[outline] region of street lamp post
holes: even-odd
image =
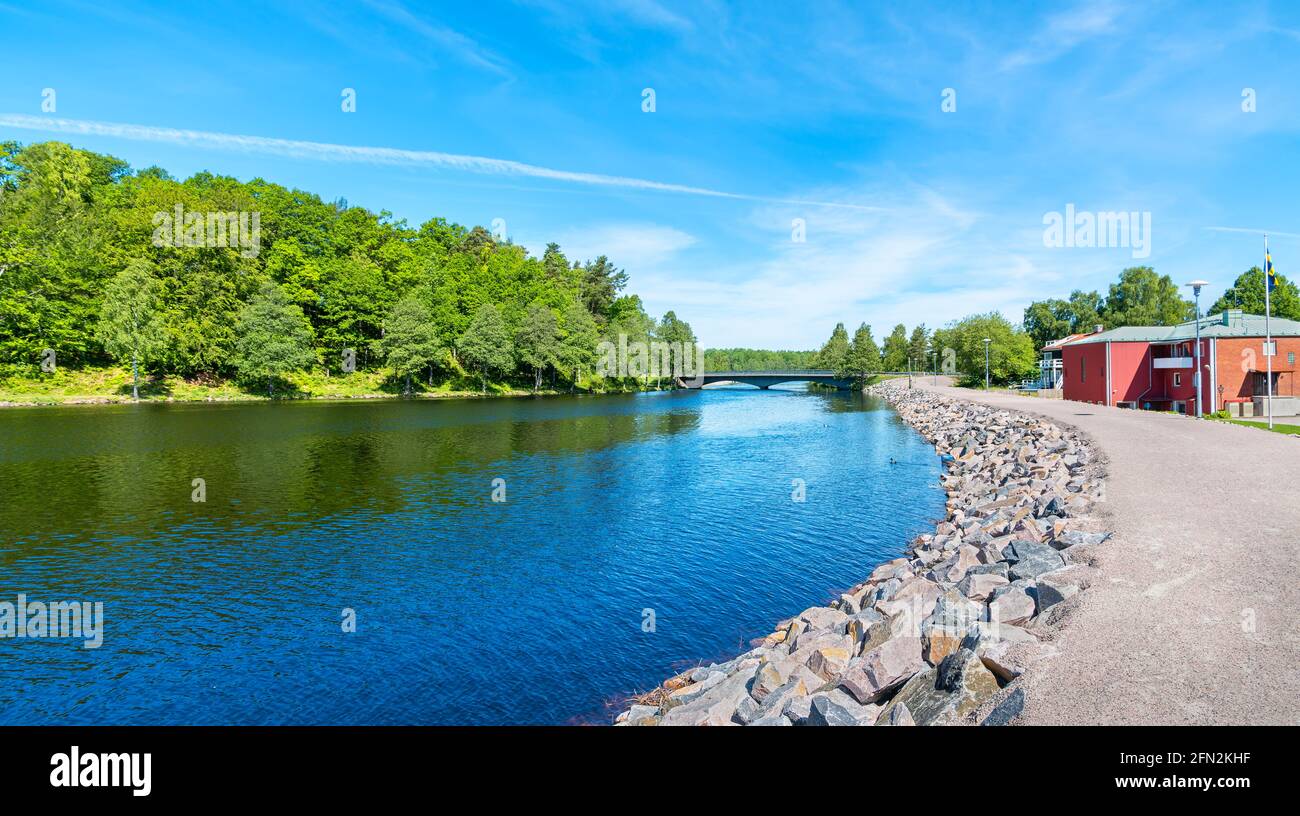
[[[985,389],[988,390],[990,386],[989,361],[989,352],[991,340],[990,338],[984,338],[983,341],[985,348],[986,365],[985,366]]]
[[[1204,410],[1202,391],[1202,379],[1201,356],[1199,296],[1203,286],[1208,285],[1208,281],[1196,280],[1185,285],[1193,287],[1195,307],[1196,337],[1195,357],[1196,373],[1195,383],[1196,389],[1197,417],[1203,416]]]

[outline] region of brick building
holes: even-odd
[[[1150,327],[1130,326],[1100,332],[1066,342],[1061,346],[1063,398],[1103,405],[1195,414],[1195,364],[1196,320],[1175,325]],[[1264,317],[1232,310],[1200,319],[1203,394],[1207,413],[1254,401],[1266,393],[1266,361],[1263,355]],[[1273,363],[1274,416],[1295,416],[1300,409],[1300,385],[1297,381],[1297,358],[1300,354],[1300,322],[1274,317],[1269,324],[1278,351]]]

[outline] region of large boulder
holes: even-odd
[[[675,706],[690,703],[709,691],[710,689],[726,680],[727,675],[724,671],[713,670],[697,681],[670,692],[668,706]]]
[[[1040,574],[1035,580],[1038,604],[1040,613],[1071,597],[1089,586],[1094,574],[1094,569],[1081,565],[1073,565]]]
[[[893,709],[900,705],[906,705],[917,725],[930,725],[956,722],[996,694],[999,688],[997,681],[971,649],[963,648],[944,659],[940,666],[917,674],[902,687],[881,713],[881,717],[891,717]]]
[[[1066,564],[1059,552],[1049,545],[1035,541],[1018,539],[1012,542],[1003,554],[1005,560],[1011,564],[1008,571],[1009,577],[1012,581],[1023,579],[1033,579],[1039,574],[1061,568]]]
[[[805,622],[811,630],[824,630],[842,628],[849,615],[842,611],[828,607],[813,607],[800,614],[799,619]]]
[[[1020,676],[1035,663],[1056,654],[1054,646],[1034,640],[1003,640],[998,642],[978,644],[977,652],[984,665],[996,676],[1004,682],[1008,682]]]
[[[738,671],[715,684],[698,697],[682,705],[671,708],[662,718],[660,725],[665,726],[685,725],[690,726],[708,725],[717,726],[732,724],[737,711],[743,700],[749,698],[749,686],[757,670],[757,666],[747,671]]]
[[[916,724],[912,716],[910,711],[905,704],[901,703],[888,709],[886,714],[883,710],[875,724],[878,726],[915,726]]]
[[[916,576],[907,580],[888,600],[875,603],[875,610],[889,618],[906,612],[915,615],[918,622],[929,616],[942,591],[938,585],[922,576]]]
[[[981,726],[1002,726],[1009,725],[1013,719],[1022,712],[1024,703],[1024,692],[1022,688],[1017,688],[996,705],[980,723]]]
[[[908,559],[900,557],[887,562],[876,567],[869,577],[867,582],[877,582],[885,580],[891,577],[901,569],[906,569],[908,564]]]
[[[962,593],[973,600],[980,601],[986,600],[993,591],[1002,586],[1006,586],[1010,582],[1006,576],[991,572],[978,573],[971,569],[958,586]]]
[[[857,726],[874,725],[880,710],[878,706],[863,706],[842,691],[836,689],[813,695],[808,715],[803,721],[795,724],[818,726]]]
[[[861,657],[850,662],[840,679],[840,685],[859,702],[864,704],[876,702],[889,692],[904,683],[913,675],[925,667],[919,638],[901,637],[890,640],[864,653]]]
[[[987,606],[986,620],[995,624],[1014,624],[1024,623],[1034,616],[1036,607],[1034,598],[1029,594],[1026,587],[1014,584],[994,592]]]

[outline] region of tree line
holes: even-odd
[[[381,371],[408,392],[419,384],[473,377],[484,390],[494,381],[573,386],[592,371],[601,339],[695,343],[690,325],[670,312],[657,321],[648,315],[638,295],[623,293],[629,278],[606,257],[573,262],[552,242],[540,258],[479,226],[467,228],[436,217],[414,228],[385,210],[378,213],[256,178],[247,182],[206,172],[179,181],[157,166],[136,171],[119,159],[52,141],[32,144],[0,143],[0,376],[38,376],[43,349],[55,349],[59,365],[73,368],[120,363],[139,373],[172,374],[199,380],[231,379],[271,393],[290,373],[307,370],[342,376],[357,370]],[[257,213],[260,231],[254,248],[211,241],[211,218],[204,234],[203,215]],[[171,229],[198,239],[181,246],[170,240]],[[160,218],[168,224],[165,241],[158,241]],[[171,226],[172,212],[186,223]]]
[[[1024,327],[1038,348],[1071,334],[1092,332],[1097,324],[1106,329],[1137,325],[1171,326],[1194,318],[1194,302],[1183,297],[1181,288],[1167,275],[1159,275],[1149,266],[1125,268],[1104,296],[1096,291],[1075,290],[1065,299],[1049,299],[1031,303],[1024,313]],[[1232,286],[1206,310],[1206,315],[1239,308],[1247,313],[1263,315],[1265,309],[1264,276],[1259,267],[1253,267],[1237,277]],[[1294,283],[1277,273],[1278,285],[1270,296],[1273,316],[1300,320],[1300,293]]]
[[[989,339],[989,368],[991,381],[999,384],[1014,383],[1036,375],[1037,357],[1033,341],[1021,327],[1013,325],[998,312],[992,313],[972,315],[931,332],[922,324],[915,327],[909,334],[904,324],[897,324],[881,345],[876,343],[869,325],[863,322],[850,338],[843,323],[837,324],[830,337],[815,356],[816,367],[832,370],[841,378],[853,380],[860,388],[881,372],[939,372],[959,375],[966,384],[983,383],[985,360],[985,338]]]

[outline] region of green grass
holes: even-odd
[[[131,374],[128,368],[112,366],[74,369],[61,368],[49,375],[0,377],[0,404],[38,405],[128,403],[132,401]],[[310,399],[398,398],[403,396],[403,382],[378,371],[360,371],[344,376],[337,374],[328,375],[323,371],[296,372],[275,385],[276,400]],[[140,402],[191,401],[263,401],[269,399],[264,385],[242,384],[232,380],[190,380],[172,376],[141,376]],[[427,379],[412,378],[413,397],[427,399],[484,397],[478,377],[456,374],[429,384]],[[532,393],[530,383],[489,382],[485,396],[526,396]],[[596,378],[581,382],[579,391],[616,392],[625,390]],[[541,394],[568,393],[567,385],[555,390],[543,387]]]
[[[1213,418],[1217,421],[1243,426],[1256,428],[1264,430],[1270,430],[1266,422],[1255,422],[1247,420],[1235,419]],[[1272,431],[1278,433],[1300,435],[1300,425],[1284,424],[1275,422]]]

